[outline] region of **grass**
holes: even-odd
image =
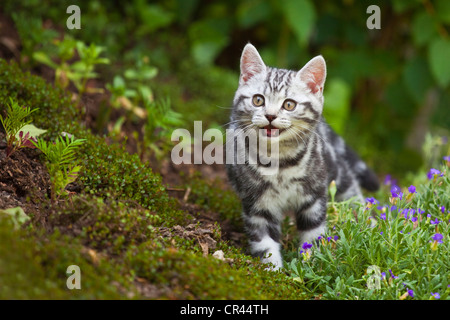
[[[441,171],[444,176],[435,175],[428,180],[424,177],[422,184],[416,188],[404,189],[402,195],[398,192],[391,193],[386,187],[378,194],[382,203],[373,198],[369,198],[367,204],[356,209],[350,206],[349,202],[331,203],[329,207],[330,211],[329,232],[319,240],[318,245],[299,253],[285,253],[287,259],[286,268],[297,285],[307,292],[325,299],[416,299],[425,300],[434,299],[431,293],[439,293],[441,299],[450,299],[450,278],[448,274],[450,267],[449,259],[450,253],[450,201],[448,196],[450,192],[450,178],[446,167],[442,166]],[[438,238],[437,234],[442,235],[442,241],[433,240]]]

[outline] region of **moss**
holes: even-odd
[[[33,124],[49,131],[47,138],[53,139],[62,132],[68,132],[73,134],[78,138],[88,139],[81,149],[77,160],[83,164],[83,170],[79,180],[83,185],[84,191],[107,198],[108,197],[130,201],[134,201],[149,209],[166,214],[176,214],[174,202],[169,198],[163,185],[160,176],[152,172],[151,168],[141,163],[137,155],[130,155],[122,146],[115,144],[108,145],[104,138],[95,136],[80,124],[79,117],[79,111],[65,92],[48,84],[43,79],[26,72],[22,72],[15,62],[8,63],[0,58],[0,107],[4,107],[9,101],[9,97],[16,99],[20,105],[26,105],[40,109],[33,114]]]
[[[241,228],[242,223],[240,218],[242,210],[240,201],[234,191],[227,188],[222,180],[218,179],[209,182],[202,179],[201,175],[197,172],[190,178],[188,183],[186,183],[191,189],[190,201],[209,211],[218,212],[223,220],[228,219],[234,225]]]
[[[35,220],[40,221],[45,220],[47,229],[53,230],[57,229],[61,232],[78,238],[85,245],[109,254],[120,255],[127,247],[139,244],[155,237],[153,234],[154,229],[163,225],[174,225],[182,219],[175,215],[160,215],[145,208],[136,203],[132,202],[126,204],[122,202],[114,200],[104,200],[98,197],[89,195],[80,195],[78,196],[73,196],[70,201],[62,202],[55,204],[49,204],[49,215],[44,219],[36,217]],[[189,217],[180,211],[184,223]]]
[[[10,218],[0,217],[0,283],[0,299],[117,299],[124,296],[125,291],[136,295],[132,288],[127,288],[128,279],[121,274],[121,268],[88,250],[75,238],[62,235],[58,232],[49,235],[45,235],[29,230],[15,230]],[[81,279],[81,290],[69,290],[65,284],[69,275],[65,273],[70,265],[76,265],[80,267]]]
[[[135,271],[136,275],[162,287],[169,286],[174,290],[165,298],[201,299],[299,299],[301,294],[292,281],[287,278],[284,274],[269,272],[262,269],[260,264],[248,263],[248,258],[243,256],[234,256],[235,263],[239,268],[230,265],[226,262],[217,259],[210,256],[204,257],[186,250],[173,247],[165,248],[160,243],[146,242],[135,248],[129,249],[126,254],[126,264]],[[248,267],[241,267],[244,262]]]
[[[68,132],[73,131],[80,132],[81,126],[77,120],[79,117],[78,112],[70,98],[63,90],[54,87],[46,83],[44,79],[30,74],[29,72],[23,72],[15,62],[8,62],[0,58],[0,107],[4,108],[9,101],[10,97],[19,102],[19,105],[29,106],[33,108],[39,108],[38,112],[32,113],[33,122],[36,126],[47,129],[50,138],[54,138],[58,134],[64,131]],[[51,127],[47,127],[50,123]]]

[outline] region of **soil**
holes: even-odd
[[[18,150],[8,157],[6,155],[6,144],[4,140],[4,134],[0,132],[0,209],[2,209],[21,206],[27,212],[39,210],[39,204],[44,201],[50,190],[49,176],[45,165],[39,159],[39,151],[34,149],[26,149]]]

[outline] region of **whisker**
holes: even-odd
[[[233,141],[234,144],[234,137],[237,137],[244,132],[245,133],[247,129],[248,129],[255,125],[253,123],[249,123],[249,124],[242,128],[238,128],[240,129],[238,130],[234,133],[234,136],[232,140],[230,139],[231,140],[226,139],[225,142],[226,140],[225,144],[227,145],[228,148],[228,146],[227,144],[231,141]]]
[[[301,125],[302,124],[296,124],[296,126],[297,126],[308,131],[313,134],[314,134],[321,140],[326,144],[328,144],[328,142],[316,132],[306,127]]]
[[[297,142],[299,143],[297,144],[300,144],[297,138],[298,136],[302,141],[305,146],[306,145],[306,141],[303,138],[300,131],[296,131],[294,128],[290,127],[288,129],[289,132],[293,132]]]
[[[224,127],[230,124],[242,122],[247,122],[250,120],[242,119],[236,119],[222,125],[220,126],[223,127]]]
[[[230,110],[234,108],[232,107],[224,107],[217,105],[214,106],[221,109],[225,109]]]

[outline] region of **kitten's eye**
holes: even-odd
[[[288,99],[283,102],[283,106],[282,106],[285,110],[290,111],[294,110],[297,104],[295,101]]]
[[[253,96],[252,102],[254,106],[259,107],[264,105],[265,101],[264,97],[261,95],[257,94]]]

